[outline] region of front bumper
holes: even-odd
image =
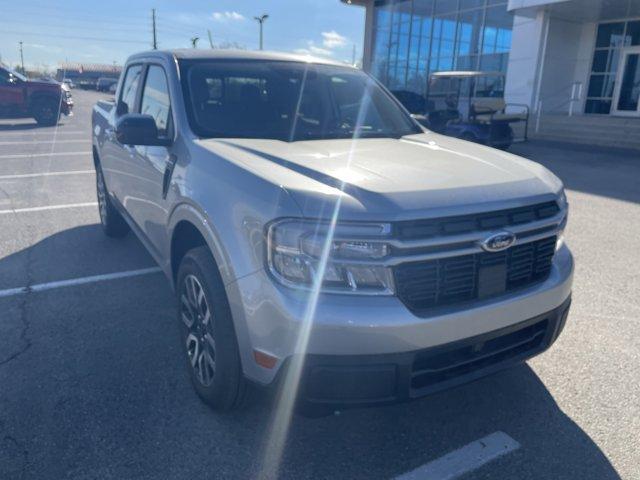
[[[74,103],[72,99],[68,97],[65,101],[64,98],[61,103],[61,113],[62,113],[67,116],[72,116],[73,114],[72,110],[73,110]]]
[[[563,245],[555,254],[550,275],[544,282],[494,298],[435,309],[424,316],[415,315],[395,296],[320,295],[313,312],[313,321],[307,330],[303,321],[308,310],[309,293],[278,286],[263,269],[226,286],[236,329],[244,374],[252,381],[265,385],[273,382],[284,364],[294,355],[306,354],[311,366],[315,357],[325,359],[330,356],[338,358],[395,355],[411,357],[419,352],[477,338],[523,323],[560,308],[570,298],[573,275],[573,258],[567,247]],[[255,351],[265,353],[278,359],[274,368],[261,367],[255,360]]]
[[[427,349],[398,354],[359,356],[340,356],[306,355],[299,393],[299,401],[305,406],[343,407],[380,405],[406,401],[475,380],[528,359],[549,348],[561,333],[568,315],[571,298],[553,310],[508,327],[455,342]]]

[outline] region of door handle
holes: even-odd
[[[168,159],[163,178],[162,198],[166,199],[170,185],[174,169],[178,159],[175,154],[170,154]]]

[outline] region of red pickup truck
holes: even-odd
[[[11,69],[5,65],[0,64],[0,118],[26,118],[31,117],[35,119],[39,125],[46,126],[56,125],[61,114],[70,115],[73,107],[73,101],[69,89],[57,82],[32,80]]]

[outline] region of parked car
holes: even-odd
[[[76,81],[76,86],[81,89],[86,90],[96,90],[97,84],[97,80],[95,79],[81,79]]]
[[[554,342],[562,330],[569,310],[574,260],[563,240],[568,206],[561,181],[541,165],[495,149],[430,132],[417,124],[384,87],[360,70],[327,60],[284,54],[189,49],[140,53],[128,59],[115,102],[99,101],[92,114],[93,147],[100,218],[105,234],[119,238],[132,229],[161,267],[175,290],[181,339],[194,388],[203,400],[220,411],[238,406],[247,381],[268,386],[290,378],[300,405],[325,407],[379,405],[412,399],[478,378],[541,353]]]
[[[62,83],[66,85],[71,89],[75,88],[75,86],[74,82],[70,79],[64,78],[66,79],[63,79]]]
[[[118,80],[117,78],[104,78],[104,77],[98,79],[96,85],[96,90],[98,91],[107,92],[111,86],[117,84]]]
[[[29,79],[5,65],[0,64],[0,118],[22,118],[33,117],[40,125],[49,126],[57,124],[61,114],[72,115],[73,101],[70,91],[57,82],[50,80],[33,80]]]
[[[117,83],[114,83],[109,87],[108,92],[111,93],[115,94],[117,90]]]

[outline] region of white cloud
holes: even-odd
[[[214,20],[219,22],[232,21],[240,21],[246,19],[243,15],[235,11],[226,11],[222,12],[213,12],[212,16]]]
[[[303,55],[312,55],[323,56],[328,57],[333,55],[333,51],[318,46],[312,41],[307,41],[307,48],[301,48],[294,50],[294,52]]]
[[[323,46],[329,49],[345,46],[347,42],[347,38],[341,35],[334,30],[328,32],[322,32],[321,34],[323,38]]]

